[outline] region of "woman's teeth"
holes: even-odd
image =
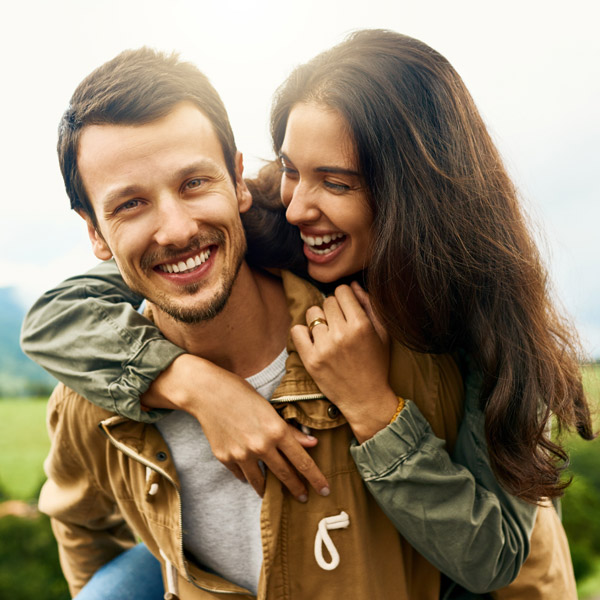
[[[210,249],[209,249],[193,257],[188,258],[186,261],[180,261],[176,263],[165,263],[158,265],[158,269],[164,272],[173,273],[182,273],[194,269],[204,263],[210,256]]]
[[[331,252],[341,245],[345,238],[345,234],[341,233],[327,234],[323,236],[311,236],[301,233],[300,235],[302,240],[310,247],[311,251],[318,255],[323,255]]]

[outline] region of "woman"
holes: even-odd
[[[542,268],[516,203],[515,194],[466,89],[446,60],[420,42],[388,32],[362,32],[294,72],[280,91],[273,110],[274,144],[284,163],[282,194],[290,219],[301,227],[310,276],[329,283],[366,268],[366,280],[377,314],[392,337],[417,351],[466,354],[482,375],[481,389],[492,465],[504,486],[519,497],[534,502],[561,493],[557,466],[548,454],[564,459],[563,451],[543,434],[552,411],[563,425],[576,425],[584,437],[591,437],[590,424],[569,332],[561,325],[546,295]],[[418,410],[399,401],[387,386],[387,368],[380,369],[378,393],[366,403],[363,392],[353,402],[353,387],[340,395],[339,382],[360,372],[356,334],[346,327],[344,314],[362,315],[355,297],[344,287],[333,300],[307,314],[312,331],[296,329],[293,337],[311,372],[326,394],[339,403],[359,442],[371,441],[375,433],[407,418],[403,413]],[[474,555],[443,556],[444,535],[409,540],[433,563],[471,589],[495,589],[514,578],[527,551],[526,535],[519,539],[509,568],[496,559],[482,564],[490,545],[475,536],[470,537],[488,588],[464,567]],[[518,503],[491,482],[497,497],[471,500],[469,515],[485,504],[495,506],[497,542],[507,530],[505,508],[514,515]],[[370,483],[370,489],[390,515],[399,509],[394,503],[398,495],[398,480]],[[349,203],[357,210],[348,223],[340,220],[336,207],[322,207],[323,187],[345,212]],[[30,315],[24,344],[31,354],[42,307]],[[453,477],[471,490],[476,489],[473,478],[454,465]],[[313,156],[323,145],[341,153],[341,162]],[[170,369],[154,385],[155,403],[169,377],[179,380]],[[386,364],[385,353],[367,326],[368,341],[381,357],[377,364]],[[350,358],[342,363],[330,360],[333,334],[337,353],[343,348]],[[467,416],[466,445],[477,428],[474,408]],[[170,362],[149,356],[153,376]],[[256,461],[245,461],[244,475],[255,480]],[[402,534],[407,513],[394,522]],[[320,140],[308,130],[318,121]],[[365,416],[374,417],[364,432]],[[365,307],[367,303],[360,290],[355,290]],[[62,367],[46,363],[57,374]],[[371,376],[362,384],[371,387]]]

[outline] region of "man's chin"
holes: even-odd
[[[196,307],[182,306],[171,303],[154,303],[157,308],[178,322],[186,324],[197,324],[212,320],[223,311],[230,295],[226,294],[215,298],[207,305],[200,307]]]
[[[176,300],[165,295],[149,294],[148,299],[154,306],[154,307],[178,322],[186,324],[197,324],[211,320],[221,313],[227,304],[232,290],[233,285],[224,286],[213,294],[212,298],[203,298],[193,299],[194,294],[203,287],[199,284],[192,284],[185,287],[185,293],[188,297],[184,299]]]

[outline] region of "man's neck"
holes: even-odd
[[[241,267],[226,306],[215,318],[196,324],[187,324],[176,320],[151,303],[154,321],[165,337],[188,352],[206,359],[242,377],[248,377],[260,371],[270,364],[285,347],[290,321],[286,300],[280,280],[260,271],[253,270],[244,262]]]

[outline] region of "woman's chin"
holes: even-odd
[[[351,277],[356,271],[352,271],[341,268],[337,265],[329,264],[319,264],[308,261],[308,273],[311,278],[319,282],[327,284],[335,282],[339,280]]]

